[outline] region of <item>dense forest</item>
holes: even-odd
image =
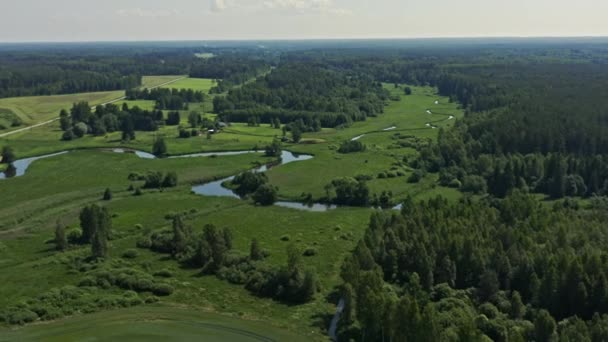
[[[259,78],[256,82],[248,84],[240,88],[231,90],[227,96],[219,96],[214,99],[214,111],[224,117],[232,121],[246,122],[250,116],[256,116],[264,123],[270,123],[277,118],[283,123],[288,123],[301,119],[311,125],[317,119],[323,127],[347,126],[355,121],[361,121],[380,114],[384,111],[384,101],[388,100],[388,95],[381,85],[371,78],[364,75],[355,76],[331,70],[321,65],[306,63],[287,63],[280,66],[264,77]]]
[[[169,46],[151,47],[137,47],[123,46],[117,43],[104,48],[92,47],[85,45],[50,46],[43,50],[5,47],[0,57],[0,98],[7,97],[61,94],[131,89],[141,85],[143,75],[182,75],[189,74],[193,77],[210,78],[221,80],[214,91],[218,93],[226,91],[231,87],[242,83],[268,70],[273,58],[254,49],[250,52],[242,52],[235,54],[232,49],[220,48],[206,48],[213,57],[205,59],[196,57],[201,47],[173,47]]]
[[[341,321],[341,340],[353,339],[371,341],[484,341],[484,335],[495,341],[553,341],[559,336],[561,341],[606,340],[606,309],[608,304],[607,255],[605,249],[606,233],[603,228],[606,218],[605,201],[598,199],[589,210],[579,210],[566,202],[558,202],[551,208],[540,205],[534,198],[520,192],[516,192],[501,201],[475,202],[465,199],[452,205],[442,198],[417,203],[407,200],[400,214],[377,212],[371,216],[369,227],[352,255],[346,258],[341,273],[344,283],[341,292],[346,305]]]

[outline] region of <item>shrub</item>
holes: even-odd
[[[253,195],[253,199],[255,203],[264,206],[268,206],[273,204],[277,201],[277,197],[278,197],[276,188],[268,184],[264,184],[257,189]]]
[[[161,270],[154,273],[153,275],[157,277],[170,278],[173,276],[172,272],[168,270],[164,269],[165,270]]]
[[[379,179],[383,179],[387,178],[387,174],[384,172],[380,172],[377,177]]]
[[[290,236],[288,235],[284,235],[279,239],[282,241],[288,241],[290,240]]]
[[[124,251],[122,255],[123,258],[129,259],[133,259],[137,257],[138,255],[138,254],[137,250],[133,249],[129,249],[125,251]]]
[[[80,280],[80,281],[78,285],[80,287],[96,287],[97,285],[97,280],[93,277],[91,276],[87,276]]]
[[[67,239],[70,244],[77,244],[81,242],[82,237],[82,233],[80,229],[73,229],[75,230],[71,230],[67,235]]]
[[[166,296],[170,295],[174,292],[174,288],[168,284],[163,283],[161,284],[156,284],[152,289],[152,291],[155,295],[160,296]]]
[[[361,142],[357,140],[353,141],[346,141],[341,144],[338,150],[339,153],[347,154],[346,153],[362,152],[366,150],[366,145]]]
[[[69,129],[65,131],[62,136],[62,140],[66,141],[70,141],[74,139],[75,137],[74,133],[72,129]]]
[[[318,253],[317,249],[313,247],[308,247],[310,248],[305,249],[303,253],[303,255],[308,257],[317,255]]]
[[[143,195],[143,193],[141,189],[142,188],[137,187],[139,188],[136,188],[133,194],[135,196],[139,196]]]
[[[152,242],[149,236],[142,236],[144,237],[140,237],[136,242],[136,247],[144,249],[148,249],[151,248],[152,244]]]
[[[81,122],[78,123],[73,126],[73,132],[75,136],[79,138],[84,136],[88,131],[88,127],[85,123]]]
[[[38,315],[34,312],[28,309],[16,309],[10,312],[7,316],[7,322],[10,324],[23,324],[32,322],[38,319]]]
[[[418,169],[417,168],[408,178],[408,183],[417,183],[421,181],[424,176],[424,172],[422,170]]]
[[[103,200],[105,201],[109,201],[111,200],[113,196],[111,190],[108,188],[106,188],[106,189],[103,196]]]

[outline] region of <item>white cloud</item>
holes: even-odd
[[[263,4],[265,8],[275,10],[300,14],[311,13],[315,13],[339,15],[347,15],[353,13],[349,10],[335,7],[332,0],[264,0]]]
[[[333,0],[210,0],[210,10],[213,12],[222,12],[231,9],[242,11],[254,11],[277,12],[285,14],[319,14],[342,15],[351,15],[352,11],[334,6]]]
[[[224,11],[228,7],[226,3],[226,0],[210,0],[210,8],[212,12],[220,12]]]
[[[134,17],[153,18],[168,17],[180,14],[179,10],[173,9],[151,9],[133,8],[128,9],[120,9],[115,12],[120,16],[127,17]]]

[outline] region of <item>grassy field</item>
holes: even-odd
[[[210,79],[196,78],[186,78],[171,84],[164,86],[164,88],[187,89],[192,89],[196,91],[203,91],[206,95],[210,89],[216,85],[215,80]]]
[[[124,96],[124,91],[109,91],[105,92],[81,93],[76,94],[43,96],[17,97],[0,99],[0,130],[6,130],[10,129],[13,118],[17,117],[22,121],[23,125],[31,125],[57,118],[61,109],[69,109],[74,102],[84,101],[88,102],[92,106],[108,102]],[[144,76],[142,82],[142,87],[150,88],[155,87],[179,78],[184,76],[174,75],[166,76]],[[142,108],[151,109],[149,103],[136,103]],[[207,82],[194,82],[198,87],[202,87],[211,81]]]
[[[159,76],[143,76],[142,79],[142,87],[145,88],[150,88],[159,86],[166,83],[180,78],[185,76],[177,75],[161,75]]]
[[[92,106],[114,100],[124,95],[124,91],[111,91],[107,92],[84,93],[64,95],[40,96],[8,98],[0,99],[0,112],[5,111],[9,111],[13,113],[22,120],[24,125],[29,125],[38,123],[57,118],[61,109],[69,109],[74,102],[85,101],[89,102]]]
[[[163,306],[150,306],[98,313],[83,317],[77,317],[58,322],[36,325],[5,331],[0,330],[0,341],[72,341],[91,340],[90,335],[95,335],[95,341],[187,341],[201,340],[204,335],[204,340],[209,342],[220,341],[251,342],[256,341],[307,341],[303,338],[269,326],[266,322],[247,321],[193,309]]]
[[[188,339],[193,334],[201,334],[210,339],[237,340],[248,337],[223,331],[216,335],[215,322],[258,334],[259,321],[265,321],[261,335],[276,340],[292,338],[282,332],[292,332],[308,340],[326,340],[325,331],[335,307],[327,300],[340,282],[339,271],[343,258],[363,235],[372,208],[342,208],[322,213],[316,213],[278,207],[257,207],[246,201],[228,198],[198,196],[190,193],[191,183],[229,175],[251,168],[253,163],[268,161],[263,155],[251,154],[230,157],[144,160],[131,155],[95,150],[84,150],[34,162],[25,176],[0,182],[3,204],[0,210],[0,284],[0,307],[13,305],[53,288],[77,284],[83,274],[67,270],[66,261],[75,256],[89,254],[88,247],[76,247],[65,253],[57,253],[48,242],[52,239],[56,219],[60,218],[71,230],[78,225],[78,213],[84,204],[98,202],[107,186],[115,193],[111,202],[103,202],[112,212],[115,237],[110,244],[110,260],[117,260],[135,269],[169,269],[173,275],[168,281],[177,291],[160,301],[167,315],[177,317],[172,321],[157,317],[149,306],[76,317],[56,323],[29,326],[9,333],[10,339],[44,339],[52,334],[60,340],[79,339],[88,334],[74,328],[88,321],[99,322],[99,339],[163,339],[163,331],[180,331],[176,338]],[[408,195],[425,198],[440,194],[452,199],[460,196],[456,190],[437,186],[437,175],[428,175],[419,183],[411,184],[406,181],[412,171],[404,159],[416,156],[416,149],[397,145],[401,134],[422,142],[436,139],[438,130],[425,126],[431,122],[438,127],[453,125],[454,121],[449,116],[462,117],[462,111],[436,94],[433,88],[419,87],[410,95],[389,103],[384,114],[341,130],[329,129],[305,134],[303,143],[284,146],[288,150],[315,155],[312,160],[284,165],[267,172],[271,183],[278,186],[281,198],[298,199],[303,192],[312,194],[317,198],[325,195],[324,186],[336,177],[366,174],[373,177],[369,184],[373,194],[390,189],[398,200]],[[213,276],[200,276],[199,270],[185,268],[163,255],[139,249],[136,259],[125,261],[120,257],[125,250],[134,248],[142,229],[155,230],[170,227],[167,213],[188,212],[186,223],[197,233],[208,223],[231,228],[234,236],[234,249],[247,254],[251,239],[257,238],[270,255],[267,261],[275,265],[285,265],[287,246],[292,243],[301,249],[315,248],[319,253],[304,259],[306,265],[316,267],[323,290],[308,304],[291,306],[269,299],[252,296],[243,286],[232,285]],[[243,123],[236,123],[213,137],[177,138],[177,126],[163,127],[158,133],[137,132],[137,138],[125,146],[150,151],[155,134],[165,135],[171,155],[207,151],[252,149],[256,145],[261,148],[283,132],[265,125],[250,127]],[[118,133],[63,142],[59,126],[55,123],[0,140],[0,146],[10,144],[20,157],[80,148],[124,146]],[[180,186],[166,191],[145,191],[144,196],[134,196],[127,189],[132,183],[126,178],[130,172],[164,171],[178,171]],[[340,143],[359,135],[368,148],[365,153],[339,154],[336,150]],[[196,320],[189,318],[193,311],[174,314],[166,305],[197,307]],[[377,179],[379,173],[401,171],[402,177]],[[227,324],[225,314],[242,319]],[[385,85],[395,95],[404,91]],[[129,322],[133,325],[121,325],[121,318]],[[393,126],[397,127],[391,131],[382,130]],[[128,315],[144,317],[139,320]]]
[[[406,181],[412,171],[404,161],[404,157],[412,159],[418,153],[412,148],[404,148],[395,145],[398,140],[396,135],[410,136],[423,141],[436,139],[438,130],[425,126],[429,122],[438,127],[450,127],[456,119],[449,119],[450,115],[460,119],[463,114],[456,104],[451,104],[437,95],[435,89],[428,87],[414,87],[412,96],[404,96],[402,88],[395,89],[392,85],[385,85],[394,95],[401,95],[401,101],[392,101],[385,109],[385,113],[364,122],[358,122],[346,129],[341,130],[325,129],[319,133],[305,133],[303,138],[326,143],[307,145],[301,144],[293,147],[294,151],[313,154],[317,157],[305,164],[293,164],[272,170],[268,174],[271,182],[280,188],[282,197],[297,198],[303,193],[312,193],[315,198],[325,196],[324,186],[336,178],[345,176],[368,175],[376,179],[369,182],[372,192],[392,191],[396,199],[404,199],[407,195],[422,196],[441,194],[452,199],[459,196],[458,190],[435,187],[435,180],[432,175],[418,184],[410,184]],[[362,135],[359,140],[367,145],[367,150],[361,153],[341,154],[336,152],[340,143]],[[401,171],[404,175],[400,177],[381,179],[377,178],[378,173]],[[383,131],[388,127],[397,127],[393,130]],[[427,114],[427,110],[434,112],[439,114]],[[439,105],[434,103],[439,100]]]

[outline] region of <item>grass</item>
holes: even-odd
[[[98,313],[82,317],[76,317],[59,322],[35,325],[8,331],[1,331],[0,341],[64,341],[87,340],[94,334],[96,341],[164,341],[168,340],[177,341],[187,341],[200,340],[203,335],[205,342],[224,341],[246,342],[251,341],[305,341],[304,338],[270,326],[265,322],[248,321],[189,308],[162,306],[146,306],[114,311]]]
[[[463,114],[456,104],[451,104],[436,94],[435,88],[427,87],[413,87],[413,95],[405,96],[402,88],[395,88],[391,85],[383,85],[394,95],[401,95],[400,101],[391,101],[385,109],[385,113],[364,122],[358,122],[344,130],[325,129],[320,132],[303,134],[305,139],[326,142],[321,144],[305,145],[301,144],[293,147],[295,151],[315,154],[316,158],[305,164],[293,164],[272,170],[268,174],[272,183],[278,186],[282,197],[296,199],[303,193],[312,193],[316,199],[325,195],[324,186],[339,177],[363,175],[372,176],[374,179],[368,183],[372,192],[392,191],[397,200],[404,199],[407,195],[418,196],[432,194],[442,194],[450,199],[459,197],[458,191],[451,189],[435,187],[436,179],[430,177],[417,184],[410,184],[406,181],[412,171],[403,158],[413,159],[417,152],[412,148],[397,148],[395,134],[409,135],[418,139],[427,140],[435,140],[439,130],[426,127],[425,123],[432,122],[438,127],[450,127],[455,120],[447,120],[451,114],[456,118],[461,118]],[[358,140],[367,145],[367,151],[359,153],[341,154],[335,152],[340,143],[361,135],[365,135]],[[377,174],[390,170],[405,172],[404,176],[386,179],[378,179]],[[426,114],[427,109],[446,114]],[[396,126],[396,130],[386,131],[383,129]],[[436,100],[441,100],[439,105],[434,104]]]
[[[232,285],[213,276],[200,276],[199,270],[180,267],[174,260],[147,250],[138,250],[138,257],[131,263],[134,268],[169,269],[174,275],[169,281],[176,291],[162,302],[166,315],[159,318],[155,308],[147,306],[72,318],[56,323],[30,326],[7,333],[10,340],[51,339],[51,334],[59,340],[87,338],[91,334],[75,328],[89,322],[97,322],[98,339],[163,339],[165,332],[173,333],[172,337],[188,339],[193,333],[223,340],[238,340],[242,335],[217,335],[207,322],[217,322],[279,340],[292,339],[285,331],[292,332],[309,340],[326,340],[324,331],[335,308],[328,300],[340,282],[339,272],[342,259],[362,236],[372,210],[367,208],[342,208],[322,213],[307,212],[278,207],[256,207],[249,202],[231,198],[203,197],[190,193],[190,183],[237,173],[267,159],[255,154],[213,158],[142,160],[132,155],[86,150],[34,162],[25,176],[0,182],[3,204],[0,210],[0,284],[0,307],[12,305],[55,287],[77,284],[82,274],[68,271],[63,261],[71,256],[88,254],[88,247],[75,248],[65,253],[56,253],[48,242],[52,239],[55,220],[59,218],[72,229],[78,225],[78,213],[84,204],[97,202],[108,206],[114,215],[113,227],[116,237],[110,244],[110,259],[118,259],[126,249],[132,249],[141,233],[136,226],[152,230],[171,227],[166,213],[189,212],[186,222],[197,233],[208,223],[232,228],[235,250],[247,253],[251,239],[258,238],[262,247],[270,252],[268,262],[278,266],[286,263],[286,247],[292,243],[301,249],[315,248],[319,254],[304,258],[306,265],[316,268],[322,287],[321,293],[309,304],[293,306],[253,296],[242,286]],[[304,191],[317,198],[324,196],[324,186],[337,177],[365,174],[374,177],[369,183],[372,193],[391,190],[397,200],[409,195],[422,199],[441,194],[453,200],[461,195],[455,190],[437,186],[437,175],[428,175],[416,184],[407,183],[407,178],[412,172],[405,161],[416,156],[415,148],[397,146],[399,133],[423,141],[435,139],[439,130],[424,126],[429,120],[439,127],[454,124],[443,113],[461,117],[463,112],[427,87],[415,87],[411,96],[401,95],[401,100],[388,103],[385,113],[342,130],[324,129],[320,132],[304,134],[304,143],[285,145],[286,150],[315,155],[312,160],[284,165],[267,172],[271,183],[278,186],[280,197],[297,200]],[[101,137],[88,137],[68,142],[60,141],[59,125],[55,123],[0,140],[0,145],[9,144],[22,157],[76,148],[125,146],[150,151],[154,135],[164,135],[171,154],[225,150],[240,150],[263,146],[283,133],[266,125],[251,127],[238,122],[210,139],[203,137],[178,139],[176,126],[161,128],[159,132],[137,132],[137,140],[125,144],[120,141],[120,132]],[[152,171],[178,171],[180,187],[163,191],[145,191],[144,195],[136,197],[125,189],[132,183],[126,179],[130,172]],[[340,143],[361,134],[368,151],[340,155],[336,150]],[[109,202],[99,202],[106,186],[112,189],[115,198]],[[402,177],[378,179],[377,174],[389,171],[401,171]],[[395,96],[404,90],[385,85]],[[172,311],[175,306],[190,308],[182,313]],[[223,315],[237,316],[243,320],[233,320]],[[192,79],[180,81],[188,87]],[[382,131],[391,126],[398,127],[392,131]],[[286,235],[290,237],[288,243],[280,238]],[[427,108],[438,113],[429,116]],[[183,125],[187,115],[181,115]],[[125,320],[133,324],[119,324]]]
[[[74,102],[84,101],[88,102],[92,106],[114,100],[124,95],[124,91],[111,91],[105,92],[84,93],[64,95],[39,96],[8,98],[0,99],[0,111],[10,111],[20,118],[25,125],[30,125],[50,120],[58,117],[61,109],[69,109]]]
[[[215,80],[210,79],[196,78],[185,78],[169,85],[163,87],[165,88],[186,89],[192,89],[196,91],[203,91],[206,95],[210,89],[216,85]]]
[[[159,76],[143,76],[142,79],[142,87],[147,88],[149,88],[156,87],[179,78],[184,77],[180,75],[161,75]]]

